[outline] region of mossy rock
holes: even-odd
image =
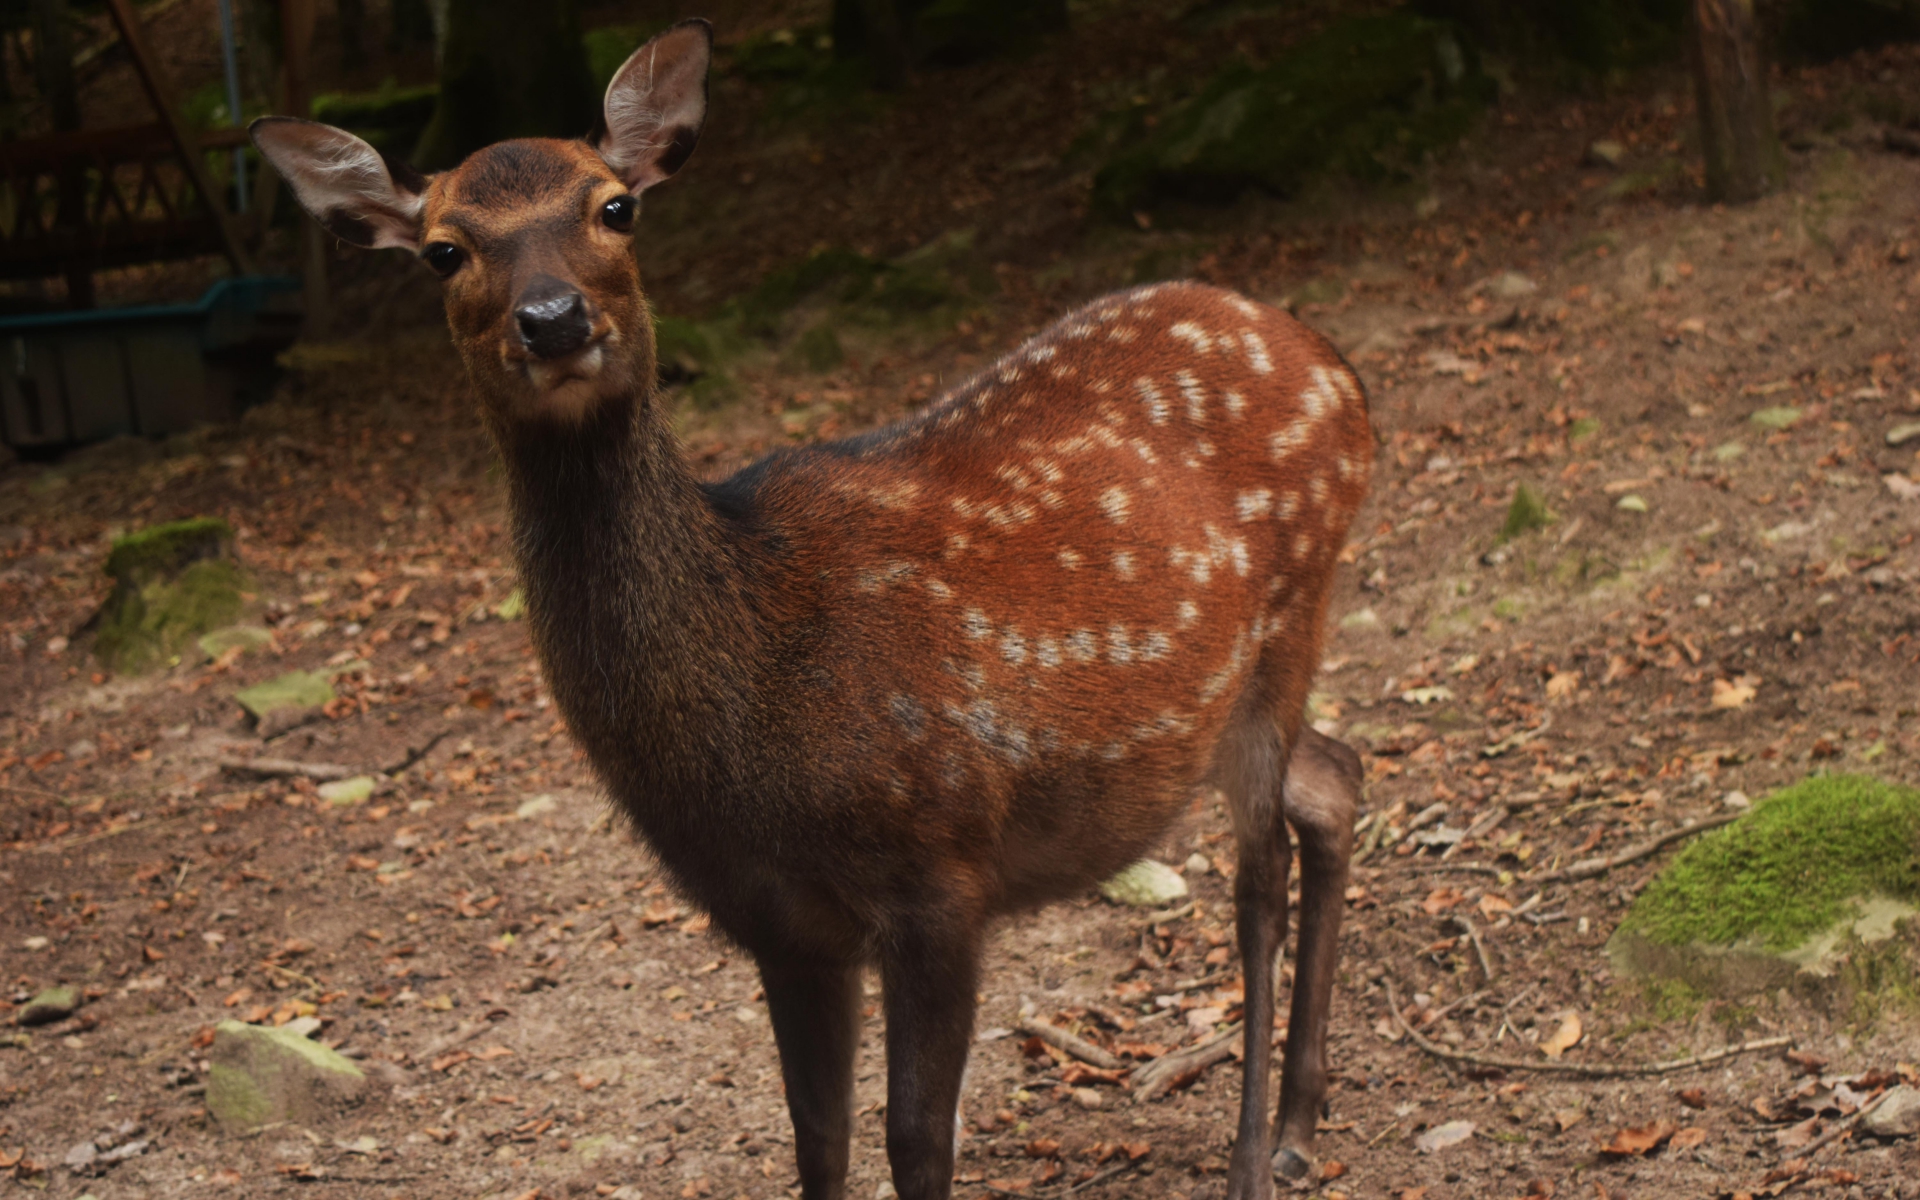
[[[294,670],[242,690],[234,698],[254,719],[263,736],[297,725],[336,697],[328,676],[320,673]]]
[[[1341,19],[1263,68],[1241,63],[1220,71],[1191,98],[1148,128],[1143,111],[1132,114],[1132,129],[1119,135],[1125,146],[1096,173],[1095,204],[1120,218],[1165,199],[1230,200],[1249,189],[1290,196],[1316,175],[1331,168],[1368,181],[1404,178],[1431,151],[1457,141],[1470,129],[1495,90],[1451,25],[1404,12]]]
[[[1749,995],[1807,976],[1830,977],[1860,948],[1889,941],[1920,906],[1920,791],[1860,776],[1815,776],[1772,795],[1739,822],[1696,839],[1640,894],[1608,946],[1617,970],[1642,977],[1680,981],[1704,993],[1726,997]]]
[[[216,1026],[206,1093],[207,1110],[227,1128],[244,1131],[279,1122],[317,1123],[362,1100],[369,1084],[363,1072],[350,1060],[290,1029],[249,1025],[227,1019]]]
[[[198,518],[156,526],[124,537],[114,544],[104,568],[116,585],[95,619],[95,652],[101,662],[117,672],[134,673],[154,668],[185,652],[202,635],[233,623],[242,614],[247,576],[231,558],[232,530],[219,518]]]
[[[1532,531],[1546,527],[1555,519],[1543,496],[1526,484],[1522,483],[1517,485],[1499,536],[1499,541],[1506,542]]]

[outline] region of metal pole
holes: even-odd
[[[218,0],[218,5],[228,106],[232,127],[239,128],[243,123],[242,103],[238,72],[232,0]],[[245,180],[245,147],[238,147],[232,150],[236,212],[243,215],[248,211],[248,195]]]

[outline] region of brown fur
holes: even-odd
[[[562,713],[611,793],[684,891],[759,962],[782,1058],[804,1196],[844,1196],[860,968],[876,962],[885,981],[889,1070],[888,1149],[903,1200],[946,1197],[982,935],[995,919],[1083,891],[1148,850],[1209,785],[1229,796],[1241,851],[1235,898],[1247,991],[1246,1083],[1229,1187],[1235,1199],[1270,1194],[1267,1115],[1274,956],[1287,927],[1288,822],[1300,836],[1304,908],[1274,1165],[1299,1174],[1326,1086],[1324,1040],[1359,770],[1351,750],[1300,729],[1338,553],[1367,484],[1373,446],[1362,389],[1336,351],[1286,314],[1205,285],[1167,284],[1109,296],[1072,314],[914,417],[858,438],[774,454],[717,485],[693,478],[655,379],[653,333],[628,235],[603,219],[607,202],[670,175],[690,151],[704,111],[705,25],[683,23],[635,53],[609,92],[613,145],[527,140],[489,147],[419,190],[350,135],[301,122],[262,122],[254,136],[317,216],[374,244],[445,249],[449,323],[502,456],[535,643]],[[578,296],[591,328],[587,343],[528,339],[529,299]]]

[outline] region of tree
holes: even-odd
[[[1766,66],[1761,50],[1762,33],[1755,15],[1754,0],[1693,0],[1691,36],[1693,65],[1709,196],[1716,201],[1749,202],[1777,188],[1784,180],[1785,160],[1774,127]]]
[[[521,0],[461,0],[448,6],[440,57],[440,91],[436,109],[413,156],[416,165],[429,171],[452,166],[474,151],[493,142],[516,137],[565,137],[585,135],[593,125],[598,111],[574,0],[551,0],[533,5]]]

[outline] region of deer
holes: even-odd
[[[985,936],[998,922],[1077,895],[1149,852],[1204,795],[1224,795],[1236,838],[1235,929],[1244,978],[1244,1078],[1228,1195],[1253,1200],[1306,1173],[1328,1085],[1326,1038],[1361,772],[1356,754],[1303,721],[1338,558],[1370,477],[1374,445],[1363,387],[1336,349],[1285,312],[1194,281],[1139,287],[1085,305],[917,412],[860,436],[773,451],[721,481],[701,481],[674,432],[634,246],[641,196],[687,164],[706,118],[712,27],[691,19],[657,34],[619,68],[587,138],[504,140],[429,178],[339,128],[282,116],[254,121],[251,140],[320,226],[350,245],[412,252],[441,280],[448,326],[500,461],[534,650],[568,730],[671,884],[756,962],[780,1062],[803,1197],[846,1196],[864,970],[878,970],[887,1065],[884,1146],[902,1200],[949,1197]],[[1300,843],[1300,920],[1279,1102],[1270,1121],[1278,956],[1289,926],[1290,827]]]

